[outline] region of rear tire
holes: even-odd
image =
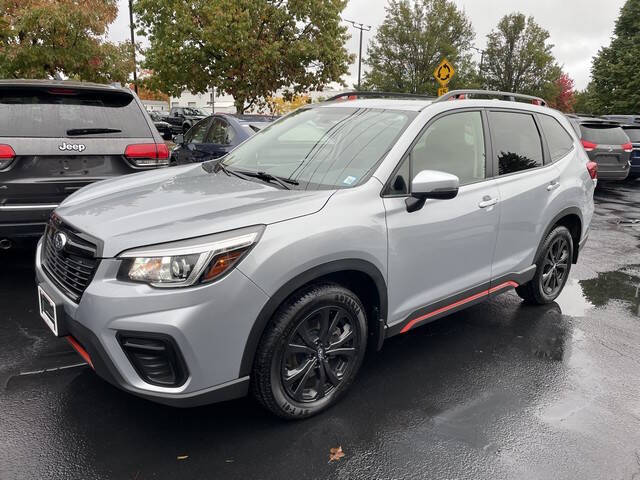
[[[568,229],[563,226],[558,226],[551,231],[545,239],[536,262],[536,272],[532,280],[516,288],[516,292],[526,303],[543,305],[553,302],[562,291],[570,273],[573,255],[573,239]]]
[[[330,283],[313,285],[299,290],[277,310],[259,345],[251,377],[251,389],[254,396],[267,409],[283,419],[299,419],[312,416],[334,405],[351,385],[362,363],[366,351],[367,327],[364,307],[356,295],[342,286]]]

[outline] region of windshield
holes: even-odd
[[[588,125],[581,125],[582,137],[583,139],[597,144],[610,145],[621,145],[629,142],[629,139],[621,127],[617,126],[605,125],[592,124]]]
[[[416,114],[412,112],[389,110],[339,107],[322,107],[309,109],[300,109],[281,120],[266,127],[230,153],[223,161],[225,166],[247,171],[264,172],[298,182],[299,189],[347,188],[357,185],[383,158]]]
[[[199,116],[207,116],[207,114],[203,111],[199,109],[190,107],[185,107],[183,110],[184,114],[188,115]]]

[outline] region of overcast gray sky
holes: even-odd
[[[510,12],[519,11],[527,15],[533,15],[538,23],[550,32],[556,58],[574,80],[578,89],[584,88],[589,81],[591,60],[601,46],[609,44],[615,21],[625,0],[453,0],[457,5],[465,11],[472,22],[476,33],[475,45],[479,48],[484,48],[486,41],[486,35],[492,30],[503,15]],[[371,25],[373,31],[364,33],[363,51],[366,51],[366,44],[384,18],[387,0],[350,0],[343,14],[343,18]],[[120,41],[128,39],[128,19],[127,0],[119,0],[120,10],[118,18],[111,28],[109,37],[113,40]],[[358,31],[352,28],[352,37],[346,46],[350,51],[357,54],[358,50]],[[348,85],[355,83],[357,78],[357,62],[351,67],[351,78],[347,80]]]

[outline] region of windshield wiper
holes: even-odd
[[[299,185],[299,182],[286,178],[273,175],[263,171],[254,172],[254,171],[231,169],[224,165],[222,161],[218,161],[213,167],[210,167],[208,162],[203,163],[203,169],[210,173],[215,173],[222,171],[229,176],[233,175],[239,178],[252,181],[255,178],[268,182],[273,182],[285,189],[289,190],[292,188],[286,184],[295,185]]]
[[[248,176],[254,177],[268,182],[273,182],[279,185],[283,188],[289,190],[292,188],[288,185],[299,185],[299,182],[283,177],[276,176],[263,171],[259,171],[255,172],[251,171],[243,171],[242,173]]]
[[[78,128],[76,129],[70,129],[66,131],[66,135],[71,136],[77,136],[95,134],[121,133],[121,129],[105,128]]]
[[[216,173],[221,170],[222,171],[227,175],[229,176],[233,175],[239,178],[246,180],[253,180],[249,176],[242,173],[238,172],[237,171],[228,169],[221,161],[218,161],[215,165],[212,172]]]

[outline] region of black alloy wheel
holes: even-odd
[[[557,226],[546,236],[540,249],[536,262],[536,271],[532,280],[516,288],[516,293],[529,304],[547,304],[553,302],[562,291],[568,279],[573,259],[573,239],[569,230],[564,226]]]
[[[569,252],[569,247],[568,243],[564,237],[557,237],[551,244],[547,251],[542,264],[542,275],[540,275],[540,286],[546,295],[552,296],[558,294],[560,289],[563,287],[565,278],[569,270],[570,261]]]
[[[282,360],[281,380],[287,394],[294,400],[300,402],[311,402],[321,399],[338,387],[355,362],[360,340],[355,333],[357,319],[343,308],[338,306],[324,306],[315,310],[302,319],[290,335]]]

